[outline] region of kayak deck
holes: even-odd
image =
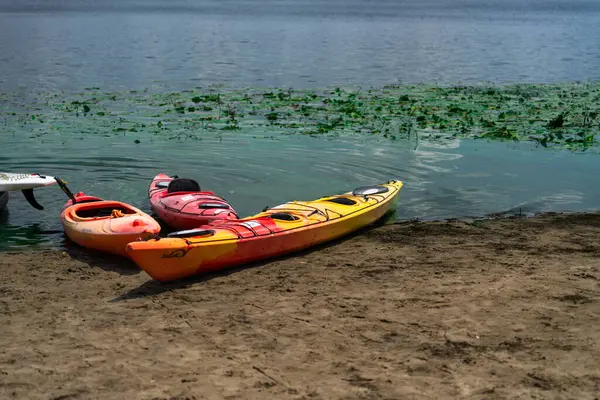
[[[164,238],[129,243],[126,250],[133,260],[152,277],[160,281],[167,281],[192,275],[277,256],[311,247],[343,236],[375,222],[391,211],[396,209],[402,181],[391,181],[385,184],[363,188],[340,195],[324,197],[313,201],[292,201],[266,210],[251,217],[235,220],[216,221],[191,230],[175,232]]]

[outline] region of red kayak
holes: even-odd
[[[190,179],[174,177],[161,173],[155,177],[149,187],[148,194],[152,211],[169,226],[177,230],[193,229],[216,220],[231,220],[240,218],[237,213],[227,201],[210,191],[202,191],[198,183]]]

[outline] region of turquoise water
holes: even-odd
[[[42,138],[16,137],[3,138],[3,154],[0,158],[0,170],[21,171],[36,171],[65,178],[71,190],[128,202],[150,213],[146,195],[149,182],[157,173],[164,172],[197,179],[203,188],[217,192],[229,200],[241,215],[251,215],[265,208],[291,200],[310,200],[324,195],[344,192],[363,185],[373,184],[395,178],[405,182],[396,218],[402,220],[415,218],[428,219],[485,215],[491,213],[526,213],[562,210],[587,210],[597,208],[600,194],[600,177],[597,173],[598,155],[536,148],[532,145],[496,143],[479,140],[446,139],[437,143],[389,140],[373,138],[329,138],[238,131],[204,135],[201,140],[169,140],[165,138],[143,139],[137,144],[140,133],[106,137],[60,133]],[[13,193],[7,212],[0,218],[0,235],[3,249],[34,245],[62,247],[64,238],[58,214],[67,198],[57,186],[36,190],[36,197],[46,210],[38,211],[29,206],[20,193]]]

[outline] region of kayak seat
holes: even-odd
[[[355,200],[343,197],[336,197],[338,198],[327,199],[326,201],[344,205],[354,205],[358,203]]]
[[[176,178],[169,182],[167,189],[167,193],[182,192],[197,192],[201,191],[201,187],[196,180],[185,178]]]
[[[288,213],[282,212],[278,212],[268,215],[269,218],[287,221],[295,221],[300,219],[296,216]]]

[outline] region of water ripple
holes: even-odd
[[[309,200],[325,195],[344,192],[358,186],[373,184],[394,178],[404,180],[397,217],[401,219],[419,218],[424,219],[467,216],[482,216],[490,213],[540,210],[593,208],[600,191],[600,178],[593,172],[597,161],[593,155],[573,155],[566,152],[546,153],[532,150],[528,145],[517,146],[479,141],[457,141],[445,144],[422,142],[415,151],[413,143],[349,138],[328,139],[289,135],[276,136],[277,140],[266,140],[241,132],[219,134],[191,144],[180,141],[159,140],[136,144],[128,137],[115,136],[109,139],[92,136],[84,140],[65,143],[60,135],[45,139],[43,143],[31,138],[7,141],[5,154],[0,160],[0,171],[38,171],[51,175],[58,175],[67,181],[72,190],[124,201],[150,212],[146,194],[149,182],[156,173],[164,172],[197,179],[203,188],[224,195],[242,215],[255,214],[267,205],[271,206],[290,200]],[[61,246],[62,236],[52,232],[62,231],[59,219],[60,210],[67,198],[57,187],[36,190],[37,200],[47,208],[43,211],[32,210],[20,193],[14,193],[9,204],[9,212],[0,221],[0,237],[9,245],[19,246],[38,242]],[[578,170],[580,180],[571,179],[568,171]],[[555,185],[558,181],[563,182],[562,188]],[[95,153],[87,155],[92,148]]]

